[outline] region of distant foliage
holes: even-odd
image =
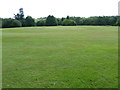
[[[40,20],[45,21],[46,21],[46,18],[48,17],[41,17],[36,19],[35,18],[35,22],[42,21]]]
[[[21,22],[22,26],[23,27],[27,26],[26,20],[24,19],[20,20],[19,21]]]
[[[43,20],[39,20],[41,21],[37,21],[36,26],[45,26],[45,21]]]
[[[22,25],[20,21],[14,19],[11,24],[11,27],[21,27]]]
[[[10,19],[3,19],[2,22],[2,27],[4,28],[17,27],[21,27],[22,25],[20,21],[14,19],[8,18]]]
[[[70,17],[68,15],[66,19],[70,19]]]
[[[11,25],[12,19],[10,18],[8,19],[3,19],[2,22],[2,27],[5,28],[9,28]]]
[[[119,17],[116,23],[117,26],[120,26],[120,17]]]
[[[87,25],[102,26],[108,26],[106,25],[113,26],[120,26],[120,16],[97,16],[85,18],[86,17],[79,17],[71,16],[73,17],[69,16],[60,18],[56,18],[52,15],[50,15],[47,17],[42,17],[35,19],[30,16],[27,16],[25,19],[24,14],[23,8],[21,8],[20,7],[19,12],[20,13],[14,14],[14,19],[10,18],[3,18],[5,19],[0,18],[0,24],[2,21],[2,25],[0,25],[0,27],[6,28],[13,27],[19,27],[23,26],[21,27],[37,26],[59,26],[57,25],[62,26],[68,26],[83,25]]]
[[[58,26],[61,26],[63,21],[61,18],[56,18],[57,20]]]
[[[103,25],[101,26],[110,25],[112,26],[116,25],[117,20],[117,16],[97,16],[93,17],[84,18],[78,17],[70,17],[70,19],[76,21],[77,25]]]
[[[62,21],[66,18],[61,18],[61,22]]]
[[[62,23],[63,26],[75,26],[76,24],[77,23],[73,20],[68,19],[64,19],[64,21]]]
[[[24,15],[23,8],[20,8],[19,11],[20,12],[15,15],[14,13],[15,17],[14,15],[15,19],[19,20],[24,19]]]
[[[0,18],[0,28],[2,28],[2,18]]]
[[[35,26],[35,21],[31,16],[27,16],[25,20],[26,20],[26,26]]]
[[[57,26],[58,24],[57,19],[53,16],[49,15],[46,20],[46,25],[49,26]]]

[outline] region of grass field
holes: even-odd
[[[3,29],[3,43],[2,41],[3,49],[2,53],[3,55],[3,87],[6,88],[117,88],[118,86],[118,29],[117,27],[107,26],[65,26],[67,27],[61,26],[53,27],[35,27],[15,28]]]

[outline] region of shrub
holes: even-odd
[[[75,26],[76,24],[77,23],[73,20],[68,19],[64,19],[62,23],[63,26]]]

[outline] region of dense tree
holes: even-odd
[[[65,18],[55,18],[54,16],[50,15],[47,17],[43,17],[42,19],[42,17],[35,20],[30,16],[27,16],[25,19],[24,16],[23,8],[22,8],[20,9],[19,10],[19,14],[18,12],[15,16],[15,19],[10,18],[2,19],[0,17],[0,19],[3,23],[2,22],[2,27],[6,27],[4,28],[11,27],[17,27],[24,26],[22,27],[29,26],[36,26],[34,25],[39,26],[55,26],[59,25],[68,26],[83,25],[105,25],[103,26],[107,25],[114,26],[116,25],[117,26],[119,25],[120,27],[120,16],[97,16],[85,18],[86,17],[74,17],[76,16],[72,17],[68,16]]]
[[[62,23],[63,26],[75,26],[76,24],[77,23],[73,20],[68,19],[64,19],[64,21]]]
[[[120,26],[120,16],[117,20],[115,25]]]
[[[46,18],[48,17],[41,17],[36,19],[35,18],[35,22],[42,21],[46,21]]]
[[[21,27],[22,26],[21,22],[17,20],[13,20],[11,24],[11,27]]]
[[[11,25],[12,19],[10,18],[6,19],[2,19],[2,27],[5,28],[9,28]]]
[[[19,11],[20,12],[15,15],[14,13],[15,16],[13,17],[21,22],[23,27],[26,26],[26,21],[24,17],[24,13],[23,8],[20,8]]]
[[[70,19],[69,15],[68,17],[67,15],[66,19]]]
[[[66,18],[64,18],[62,16],[61,21],[62,21]]]
[[[2,28],[2,18],[0,18],[0,28]]]
[[[41,21],[37,21],[36,26],[45,26],[45,20],[39,20]]]
[[[27,26],[26,20],[24,19],[20,20],[19,21],[21,22],[22,26],[23,27]]]
[[[14,19],[8,18],[10,19],[3,19],[2,22],[2,26],[3,28],[16,27],[21,27],[22,25],[20,21]]]
[[[27,16],[25,20],[26,20],[26,26],[35,26],[35,21],[31,16]]]
[[[19,11],[20,12],[15,15],[14,13],[15,17],[14,15],[15,19],[19,20],[24,19],[24,15],[23,8],[20,8]]]
[[[53,16],[49,15],[46,20],[46,25],[49,26],[57,26],[58,24],[57,19]]]
[[[62,22],[61,18],[57,18],[57,22],[59,26],[60,24],[61,26]]]

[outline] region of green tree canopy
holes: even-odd
[[[2,22],[2,26],[3,28],[16,27],[21,27],[22,25],[20,21],[15,19],[7,18],[9,19],[3,19]]]
[[[41,21],[37,21],[36,25],[39,26],[45,26],[45,20],[39,20]]]
[[[75,26],[76,24],[77,23],[73,20],[68,19],[64,19],[62,23],[63,26]]]
[[[25,20],[26,20],[26,26],[34,26],[35,25],[35,21],[31,16],[27,16]]]
[[[14,13],[15,17],[14,15],[15,19],[20,20],[24,19],[24,15],[23,8],[20,8],[19,11],[20,12],[15,15]]]
[[[46,25],[49,26],[57,26],[58,24],[58,23],[55,17],[50,15],[49,15],[46,20]]]

